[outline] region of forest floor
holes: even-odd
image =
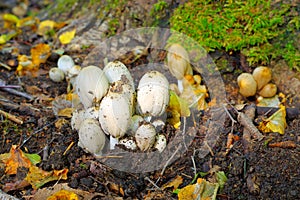
[[[237,77],[241,71],[252,72],[253,68],[245,66],[243,59],[238,53],[229,55],[225,52],[218,51],[210,56],[215,60],[226,59],[230,68],[220,70],[220,75],[224,83],[227,106],[220,105],[224,119],[222,126],[212,130],[210,124],[214,114],[210,108],[197,114],[196,132],[187,132],[187,138],[192,135],[192,139],[174,141],[177,146],[186,147],[185,151],[174,151],[174,144],[171,153],[158,158],[163,161],[158,169],[142,173],[139,157],[129,157],[131,170],[127,171],[112,167],[114,163],[119,163],[118,158],[110,157],[96,158],[78,146],[78,133],[71,128],[70,117],[56,115],[54,102],[58,103],[62,96],[67,93],[67,82],[54,83],[49,77],[48,72],[52,67],[56,67],[59,55],[53,52],[46,62],[40,65],[34,76],[30,75],[19,76],[16,74],[17,58],[7,46],[0,51],[0,62],[9,64],[12,69],[0,68],[0,79],[5,81],[7,85],[13,85],[22,86],[18,90],[32,96],[31,99],[13,94],[0,88],[0,109],[17,117],[22,123],[10,120],[5,115],[1,115],[0,122],[0,154],[9,153],[13,145],[26,153],[41,155],[42,161],[35,166],[45,171],[61,170],[68,169],[67,178],[48,182],[38,189],[34,189],[30,184],[25,185],[19,184],[28,174],[29,169],[25,167],[19,167],[16,174],[8,174],[6,169],[0,165],[0,188],[16,198],[23,199],[45,199],[60,189],[72,190],[79,195],[80,199],[178,199],[177,195],[173,191],[174,187],[163,187],[178,177],[183,178],[179,188],[189,185],[199,172],[208,172],[203,178],[207,180],[211,179],[215,171],[223,171],[228,179],[222,189],[217,193],[217,199],[298,199],[300,195],[300,118],[299,114],[287,117],[287,126],[284,134],[274,133],[265,134],[262,140],[247,140],[248,145],[243,138],[244,126],[238,122],[237,115],[229,104],[235,105],[244,103],[248,105],[257,103],[255,98],[247,99],[238,94]],[[270,64],[274,76],[272,81],[277,84],[279,92],[284,93],[288,100],[286,104],[287,108],[299,108],[300,94],[299,73],[289,69],[281,60]],[[136,72],[136,67],[150,62],[164,61],[167,54],[163,51],[155,52],[147,48],[147,53],[136,59],[132,59],[130,53],[120,59],[136,77],[145,72],[149,68],[143,68]],[[41,42],[50,43],[50,41],[29,31],[24,31],[9,42],[11,48],[19,48],[19,54],[30,54],[30,50],[33,45]],[[86,48],[78,48],[77,44],[81,42],[80,38],[74,38],[75,42],[65,46],[56,43],[56,48],[64,48],[64,54],[71,56],[77,65],[83,65],[98,44],[90,45]],[[170,125],[162,130],[168,141],[176,140],[176,131]],[[209,143],[207,134],[214,131],[214,142],[207,153],[199,153],[205,143]],[[227,141],[231,132],[235,136],[230,148]],[[254,124],[265,115],[256,112]],[[293,145],[278,145],[274,148],[271,144],[285,142]],[[109,155],[118,155],[118,148],[111,151]],[[172,162],[166,161],[173,156]],[[231,117],[237,122],[232,123]],[[102,60],[100,55],[96,60]],[[226,107],[230,112],[224,112]],[[155,53],[156,58],[150,57]],[[127,29],[123,27],[119,32]],[[78,25],[74,22],[73,27]]]

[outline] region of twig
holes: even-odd
[[[178,151],[181,147],[181,146],[180,144],[172,155],[167,161],[164,166],[160,174],[163,175],[166,168],[174,157]]]
[[[191,158],[193,165],[194,176],[196,176],[197,172],[196,166],[194,158],[195,154],[195,150],[194,148],[193,155],[192,154]]]
[[[263,136],[255,126],[250,118],[245,114],[241,112],[238,115],[238,120],[240,124],[244,126],[244,129],[248,130],[252,137],[259,140],[263,139],[264,136]]]
[[[4,115],[6,118],[18,124],[23,124],[23,121],[15,116],[0,109],[0,114]]]
[[[12,68],[4,63],[0,62],[0,66],[1,66],[7,69],[8,70],[12,70],[10,69]]]
[[[12,94],[19,96],[21,96],[30,100],[33,100],[33,96],[30,95],[26,93],[18,91],[14,89],[10,88],[0,88],[3,90]]]
[[[155,184],[150,178],[146,177],[145,176],[145,180],[146,180],[152,184],[153,186],[159,190],[163,190]]]
[[[41,131],[45,128],[49,126],[54,124],[57,120],[58,119],[55,120],[52,122],[46,125],[32,133],[28,138],[26,138],[20,146],[19,148],[22,148],[20,147],[24,146],[24,144],[28,142],[33,136]]]

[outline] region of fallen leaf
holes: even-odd
[[[257,98],[257,106],[266,107],[279,107],[280,103],[280,101],[278,97],[278,95],[274,95],[276,96],[269,98],[265,98],[261,97]]]
[[[73,113],[75,109],[73,108],[65,108],[61,110],[60,109],[57,116],[71,118],[72,117],[72,113]]]
[[[174,91],[170,90],[170,97],[169,104],[167,110],[169,112],[172,114],[172,117],[168,119],[168,122],[174,126],[175,128],[179,128],[180,124],[180,117],[186,117],[190,116],[190,112],[188,104],[185,99],[182,98],[177,95]]]
[[[62,129],[60,128],[65,124],[69,122],[67,120],[63,118],[59,118],[55,123],[55,127],[58,129]]]
[[[76,29],[71,30],[73,31],[69,31],[62,33],[59,37],[59,39],[62,44],[66,44],[70,43],[73,38],[74,38],[76,31]]]
[[[180,93],[180,97],[184,99],[188,102],[189,106],[190,107],[194,107],[198,109],[196,110],[203,110],[207,108],[208,106],[206,101],[205,100],[208,96],[206,86],[200,84],[201,80],[201,77],[198,75],[190,76],[192,75],[186,75],[182,81],[183,85],[183,90],[181,94]]]
[[[66,190],[61,190],[59,191],[47,198],[47,200],[78,200],[78,198],[77,194],[74,193]]]
[[[277,132],[281,134],[284,134],[285,129],[287,125],[286,122],[286,111],[285,106],[280,105],[280,109],[275,112],[275,113],[265,120],[259,123],[258,129],[265,133],[270,132]]]
[[[33,195],[33,200],[47,199],[49,197],[53,195],[59,191],[64,190],[74,193],[81,199],[90,200],[94,199],[95,196],[99,197],[98,198],[106,196],[104,194],[100,193],[93,192],[93,193],[86,191],[78,189],[74,189],[68,186],[68,183],[58,183],[60,184],[56,184],[52,187],[46,187],[38,189]]]
[[[11,28],[17,24],[17,22],[18,24],[20,19],[17,16],[12,14],[7,13],[2,16],[2,17],[4,21],[4,28]]]
[[[174,191],[175,190],[179,187],[179,185],[183,183],[183,178],[181,176],[177,175],[176,177],[169,182],[163,185],[161,189],[164,190],[164,189],[173,187]]]
[[[36,69],[38,69],[40,64],[43,63],[45,63],[50,55],[51,55],[51,50],[50,46],[46,44],[41,43],[36,45],[31,49],[30,53],[31,51],[32,62]]]
[[[29,171],[25,179],[28,182],[32,185],[33,189],[37,189],[49,182],[55,180],[59,180],[61,179],[66,180],[67,178],[68,169],[58,170],[54,170],[50,172],[45,171],[33,165],[31,165],[29,169]]]
[[[211,183],[202,178],[198,178],[197,181],[197,183],[192,185],[189,185],[181,189],[180,190],[178,193],[178,200],[195,200],[199,199],[204,200],[215,200],[216,198],[217,192],[219,188],[219,184],[217,183]]]
[[[19,63],[17,68],[16,71],[18,74],[19,75],[23,75],[27,73],[25,72],[33,71],[34,67],[35,67],[31,60],[28,56],[24,55],[18,55],[18,63]]]
[[[0,162],[4,163],[5,165],[5,173],[8,174],[16,174],[19,167],[23,167],[28,168],[32,165],[31,160],[26,156],[24,154],[19,148],[17,145],[12,145],[12,146],[9,153],[1,154],[0,157]]]
[[[3,44],[4,44],[12,38],[16,36],[17,34],[17,32],[13,31],[7,34],[2,34],[0,37],[0,45]]]
[[[49,31],[53,30],[56,24],[56,22],[51,20],[47,20],[40,22],[37,32],[38,35],[46,35]]]

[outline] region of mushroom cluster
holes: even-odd
[[[78,130],[79,139],[78,145],[87,151],[100,156],[107,140],[106,135],[109,136],[110,149],[114,149],[116,144],[124,145],[127,149],[132,150],[140,149],[142,151],[146,151],[152,148],[156,148],[161,153],[166,146],[166,139],[164,135],[158,133],[162,123],[156,121],[164,114],[169,102],[169,84],[167,78],[161,73],[157,71],[146,72],[139,81],[137,89],[135,87],[133,79],[127,67],[120,61],[109,62],[102,70],[96,66],[87,66],[80,71],[76,79],[75,90],[82,104],[83,109],[77,109],[73,114],[71,121],[72,129]]]
[[[248,73],[243,73],[238,76],[237,81],[239,87],[239,91],[244,97],[248,97],[253,96],[257,93],[261,96],[267,98],[275,96],[277,92],[277,87],[275,84],[271,83],[270,82],[272,78],[272,74],[270,69],[268,67],[262,66],[258,66],[260,67],[255,68],[252,74]]]
[[[73,61],[72,57],[71,57],[67,55],[63,55],[58,59],[57,66],[58,67],[54,67],[49,70],[49,77],[52,81],[56,82],[60,82],[64,80],[65,78],[68,82],[68,92],[70,89],[71,85],[75,85],[76,76],[78,75],[81,70],[81,68],[79,65],[75,65],[74,61]]]

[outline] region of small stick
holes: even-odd
[[[172,155],[167,161],[162,170],[160,174],[163,175],[165,170],[166,170],[166,168],[174,157],[178,151],[181,147],[181,146],[180,144]]]
[[[65,156],[67,152],[68,151],[69,151],[74,144],[73,140],[64,152],[63,155]]]
[[[192,154],[191,158],[193,165],[194,176],[196,176],[197,172],[196,166],[194,158],[195,154],[195,150],[194,148],[193,155]]]
[[[12,68],[4,63],[0,62],[0,66],[1,66],[7,69],[8,70],[12,70],[10,69]]]
[[[145,180],[146,180],[152,184],[153,186],[159,190],[163,190],[155,184],[150,178],[146,177],[145,176]]]
[[[33,96],[30,95],[26,93],[18,91],[14,89],[10,88],[0,88],[3,90],[12,94],[19,96],[21,96],[30,100],[33,100]]]
[[[245,114],[241,112],[239,112],[238,117],[238,122],[245,127],[243,128],[247,130],[248,130],[252,137],[259,140],[263,139],[264,136],[263,136],[255,126],[250,118]]]
[[[45,128],[49,126],[54,124],[57,120],[57,119],[52,122],[46,125],[32,133],[28,138],[26,138],[20,146],[19,148],[22,148],[20,147],[24,146],[24,144],[28,142],[32,137],[33,136],[41,131]]]
[[[15,116],[0,109],[0,114],[4,115],[6,117],[10,120],[18,124],[23,124],[23,121]]]

